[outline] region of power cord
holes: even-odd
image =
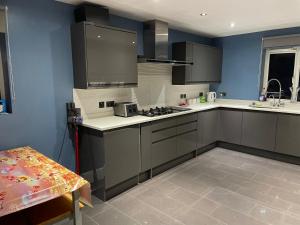
[[[68,127],[68,124],[66,124],[66,126],[63,137],[62,143],[60,148],[58,157],[57,162],[60,162],[63,149],[65,141],[65,139]]]

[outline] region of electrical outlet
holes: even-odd
[[[226,97],[227,93],[225,92],[219,92],[219,96],[222,97]]]
[[[107,101],[106,103],[106,107],[114,107],[115,103],[114,101]]]
[[[105,106],[105,102],[99,102],[99,108],[104,108]]]

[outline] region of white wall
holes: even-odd
[[[153,106],[171,106],[178,105],[180,96],[180,94],[186,93],[188,98],[198,97],[200,91],[206,93],[209,89],[209,84],[187,85],[172,85],[172,67],[169,65],[164,65],[138,64],[138,87],[132,88],[120,88],[98,89],[86,90],[74,89],[73,92],[74,101],[77,107],[81,108],[83,117],[86,119],[113,115],[113,109],[109,108],[99,109],[98,104],[101,101],[110,101],[112,100],[116,102],[127,101],[137,102],[139,109],[145,108],[149,108]]]

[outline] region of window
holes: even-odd
[[[298,96],[299,76],[300,49],[300,48],[290,48],[288,49],[278,49],[266,50],[265,59],[264,77],[263,84],[263,92],[267,91],[267,96],[273,95],[277,98],[279,98],[279,88],[277,82],[272,82],[268,84],[269,79],[277,79],[280,81],[282,88],[281,99],[291,99],[296,100]]]

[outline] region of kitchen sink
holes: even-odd
[[[275,110],[280,108],[284,106],[273,106],[268,103],[252,102],[253,103],[249,105],[250,107],[255,108],[262,108],[269,109],[273,109]]]

